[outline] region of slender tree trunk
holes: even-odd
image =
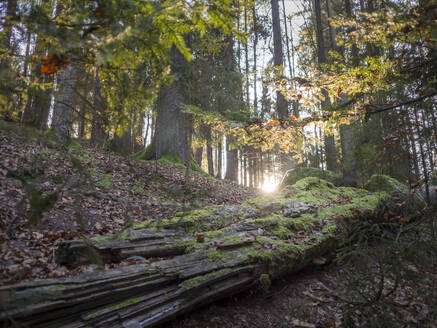
[[[91,145],[95,146],[103,143],[105,135],[105,131],[104,127],[105,123],[105,106],[104,101],[101,95],[101,82],[99,76],[97,75],[94,82],[93,103],[92,121],[91,132]]]
[[[221,141],[219,141],[217,151],[217,177],[218,179],[222,179],[223,164],[222,160],[223,152],[223,142]]]
[[[203,147],[197,147],[195,150],[194,158],[196,163],[201,167],[202,167],[202,161],[203,151]]]
[[[254,39],[253,48],[254,68],[253,66],[254,76],[253,88],[254,92],[254,100],[253,104],[254,108],[254,113],[258,114],[257,93],[257,49],[258,39],[257,22],[256,13],[255,2],[253,5],[252,11],[254,30]]]
[[[250,107],[249,90],[249,58],[248,47],[248,43],[247,40],[244,44],[245,50],[245,77],[246,83],[245,87],[246,95],[246,106]],[[244,11],[244,31],[247,36],[248,31],[247,12],[247,4],[245,4]]]
[[[85,135],[86,123],[86,113],[87,111],[85,106],[81,106],[80,108],[79,115],[79,126],[78,137],[82,139],[83,139]]]
[[[285,2],[286,1],[282,0],[283,17],[285,30],[286,44],[287,53],[287,57],[289,69],[290,78],[293,78],[293,67],[291,63],[291,57],[290,50],[288,33],[287,24],[287,20],[285,8]]]
[[[415,122],[417,127],[417,132],[419,140],[420,141],[418,141],[421,158],[423,172],[425,183],[426,200],[429,205],[430,201],[429,182],[428,173],[428,169],[426,163],[426,159],[425,154],[421,140],[422,138],[422,132],[419,127],[419,125],[418,112],[416,107],[414,107]]]
[[[134,151],[136,152],[140,151],[143,147],[144,141],[140,144],[138,141],[143,139],[145,124],[145,111],[146,110],[142,109],[139,112],[138,122],[137,124],[136,131],[134,135],[134,144],[135,148]],[[138,140],[136,139],[139,138]]]
[[[433,150],[434,147],[435,149],[435,143],[433,148],[432,146],[431,148],[430,136],[432,139],[432,135],[426,134],[425,133],[423,137],[425,140],[427,151],[428,158],[431,174],[434,169]],[[431,128],[428,126],[427,128],[426,120],[427,122],[425,112],[422,108],[421,113],[422,123],[423,129],[427,130]],[[436,129],[435,132],[436,133],[437,133]]]
[[[406,120],[412,149],[413,156],[413,160],[415,176],[416,181],[421,178],[420,177],[420,171],[418,166],[418,162],[419,160],[417,155],[417,151],[414,133],[413,129],[412,131],[411,120],[408,113],[406,116]]]
[[[225,179],[233,181],[237,181],[238,159],[238,154],[236,149],[232,149],[232,138],[231,136],[227,136],[226,141],[226,172]]]
[[[273,29],[274,57],[274,66],[279,67],[283,67],[283,55],[282,42],[279,11],[279,7],[278,0],[271,0],[272,15]],[[279,119],[284,119],[288,117],[288,105],[283,94],[278,90],[276,93],[276,108],[277,114]]]
[[[73,110],[76,98],[75,93],[75,88],[77,80],[77,68],[75,63],[72,63],[57,73],[57,80],[58,90],[56,95],[53,116],[52,126],[60,143],[62,144],[66,144],[70,137],[70,127],[72,110]]]
[[[358,49],[356,45],[354,44],[353,44],[351,49],[352,65],[354,67],[355,67],[359,64]],[[353,15],[353,8],[350,0],[344,0],[345,2],[345,7],[346,15],[348,15],[350,17],[354,16]]]
[[[314,0],[314,11],[316,26],[317,52],[319,68],[323,63],[326,63],[325,49],[321,16],[321,11],[320,0]],[[338,171],[337,160],[337,151],[336,151],[334,135],[329,135],[325,134],[324,141],[325,145],[326,159],[327,169],[336,172]],[[328,95],[326,90],[322,90],[324,100],[321,105],[322,106],[322,110],[330,105]]]
[[[146,127],[144,140],[143,145],[144,147],[147,144],[149,132],[150,126],[150,115],[148,114],[146,114]],[[152,141],[152,138],[151,139]]]
[[[21,120],[24,123],[35,127],[39,129],[44,129],[47,125],[48,118],[53,91],[53,88],[42,89],[36,86],[29,86],[27,90],[27,102]],[[54,80],[53,75],[43,75],[41,72],[41,66],[37,65],[30,73],[30,80],[45,83],[53,83]],[[38,38],[35,42],[35,49],[33,54],[37,56],[42,56],[46,51],[45,46],[42,46]],[[27,72],[27,63],[25,66]]]
[[[210,144],[207,144],[207,154],[208,170],[208,174],[212,176],[214,176],[213,154],[213,150]]]
[[[233,36],[229,36],[227,40],[226,46],[223,50],[223,62],[229,82],[229,92],[232,96],[227,99],[227,107],[234,112],[238,112],[241,94],[241,78],[236,75],[236,66],[234,52]],[[233,181],[238,181],[238,151],[232,146],[234,142],[234,137],[231,135],[226,135],[226,170],[225,179]],[[237,95],[235,95],[235,90],[238,90]]]

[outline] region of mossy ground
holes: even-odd
[[[389,176],[381,174],[374,174],[365,185],[364,188],[367,190],[375,192],[377,191],[394,192],[398,192],[407,193],[409,188],[395,179]]]
[[[304,178],[309,177],[314,177],[328,181],[335,185],[341,185],[342,181],[341,176],[337,173],[327,170],[323,170],[318,168],[306,167],[297,167],[286,172],[283,179],[281,183],[282,186],[286,186],[295,184],[298,181]]]
[[[317,256],[317,252],[323,253],[325,246],[334,244],[339,238],[338,223],[349,219],[356,220],[365,219],[377,210],[380,204],[390,196],[384,192],[378,192],[372,193],[366,190],[349,187],[336,187],[330,182],[313,177],[308,177],[299,181],[294,185],[271,197],[250,199],[240,206],[211,206],[185,213],[180,213],[173,218],[159,221],[152,221],[135,223],[130,228],[139,229],[157,230],[182,228],[194,237],[176,242],[188,252],[205,251],[210,261],[224,261],[229,256],[227,252],[216,248],[228,244],[242,245],[238,249],[239,254],[248,261],[260,261],[268,265],[268,274],[273,278],[293,268],[303,265],[313,257]],[[285,217],[283,211],[291,202],[304,202],[312,206],[295,217]],[[238,226],[243,224],[252,226],[254,230],[261,229],[254,236],[235,233]],[[124,238],[130,238],[126,229]]]

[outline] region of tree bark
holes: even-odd
[[[282,40],[280,23],[279,8],[278,0],[271,0],[272,15],[273,31],[274,55],[273,62],[274,60],[274,66],[279,67],[283,67],[283,57]],[[284,96],[280,91],[276,91],[276,108],[277,114],[279,119],[284,119],[288,117],[288,104]]]
[[[157,104],[157,114],[156,119],[154,141],[156,152],[156,160],[168,154],[180,157],[184,164],[188,166],[190,159],[192,121],[188,114],[182,112],[182,105],[186,103],[187,98],[185,93],[184,78],[187,61],[174,45],[171,51],[171,71],[174,77],[174,81],[170,84],[165,84],[160,88]]]
[[[226,45],[223,50],[222,57],[223,55],[223,63],[226,70],[226,74],[228,77],[228,81],[227,85],[229,97],[227,98],[225,106],[232,112],[236,112],[240,109],[242,93],[241,85],[242,87],[241,77],[236,70],[236,65],[234,53],[234,46],[233,37],[229,36],[227,39]],[[237,150],[233,144],[235,138],[231,135],[226,135],[226,168],[225,179],[233,181],[237,181],[238,173],[238,155]]]
[[[98,74],[95,79],[94,85],[93,100],[92,122],[91,131],[91,142],[93,146],[100,144],[104,141],[105,133],[105,128],[104,130],[105,122],[105,105],[104,100],[101,94],[101,82]]]
[[[203,148],[203,147],[199,147],[195,149],[194,158],[196,163],[201,167],[202,165]]]
[[[223,153],[223,142],[221,139],[218,144],[217,153],[217,177],[218,179],[222,179],[223,165],[222,159]]]
[[[233,149],[232,140],[234,139],[230,136],[226,136],[226,172],[225,179],[233,181],[237,181],[238,159],[237,149]]]
[[[210,144],[207,144],[207,155],[208,169],[208,173],[209,175],[214,176],[214,172],[213,157],[213,150]]]
[[[75,90],[77,79],[77,68],[75,63],[72,63],[57,74],[57,79],[58,91],[55,98],[52,126],[60,143],[65,145],[68,141],[70,137],[70,130],[71,116],[75,103]]]
[[[325,48],[321,16],[321,9],[320,0],[314,0],[314,11],[316,26],[317,53],[319,68],[321,68],[321,65],[326,62]],[[335,140],[333,134],[329,135],[325,134],[324,138],[326,158],[327,169],[336,172],[338,171],[337,158],[337,153],[335,145]],[[326,90],[322,90],[322,92],[325,100],[321,102],[322,109],[326,108],[330,106],[328,95]]]
[[[253,56],[254,64],[253,68],[254,76],[253,88],[254,92],[254,98],[253,103],[254,109],[254,113],[258,114],[257,90],[257,48],[258,40],[257,21],[255,3],[254,3],[252,8],[252,12],[254,31]]]

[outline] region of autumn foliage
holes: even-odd
[[[64,59],[59,58],[57,55],[51,55],[47,56],[42,57],[41,69],[41,73],[48,75],[53,74],[57,72],[62,68],[68,66],[68,65],[71,61],[72,60],[68,58]]]

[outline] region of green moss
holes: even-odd
[[[141,297],[135,297],[126,300],[120,303],[114,305],[108,308],[108,310],[112,312],[113,311],[121,309],[140,302],[145,298]]]
[[[112,185],[112,175],[108,174],[103,174],[99,172],[96,168],[92,168],[90,171],[90,173],[92,176],[97,178],[96,186],[102,187],[108,189],[110,189]]]
[[[395,192],[408,193],[408,187],[401,183],[395,179],[389,176],[381,174],[374,174],[365,185],[364,188],[367,190],[374,192],[378,191]]]
[[[317,168],[312,168],[298,167],[291,170],[287,171],[281,183],[282,186],[293,185],[298,181],[304,178],[309,177],[314,177],[328,181],[335,185],[341,185],[341,176],[334,172]]]
[[[154,159],[155,157],[155,151],[153,145],[154,144],[150,144],[142,150],[134,154],[133,155],[134,158],[138,160],[144,161],[148,161]]]
[[[195,288],[199,286],[204,282],[214,278],[228,274],[239,270],[239,268],[234,269],[230,268],[226,268],[221,270],[212,272],[201,276],[197,276],[193,278],[186,280],[180,284],[181,287],[185,289],[191,289]]]
[[[54,206],[58,199],[58,193],[56,192],[44,196],[34,184],[28,184],[25,188],[26,197],[28,198],[30,209],[28,217],[28,224],[31,226],[38,224],[44,213],[50,211]]]
[[[2,120],[0,120],[0,130],[1,130],[7,133],[12,133],[17,135],[22,136],[35,140],[39,140],[43,138],[44,138],[44,133],[33,127],[26,125],[18,123],[11,122],[7,122]]]
[[[210,180],[216,180],[216,179],[207,173],[196,163],[194,159],[191,159],[190,161],[191,169],[196,172],[200,174],[204,177]]]
[[[100,180],[95,184],[98,186],[108,189],[112,186],[112,176],[110,175],[104,174],[101,180]]]
[[[10,295],[13,301],[9,303],[11,305],[23,302],[21,303],[25,304],[31,302],[36,304],[39,302],[37,301],[55,300],[59,298],[63,293],[66,287],[62,284],[57,284],[57,285],[46,287],[42,287],[35,289],[11,290]]]
[[[157,162],[171,164],[183,170],[187,169],[186,168],[181,158],[178,156],[171,154],[166,154],[161,157]],[[215,180],[215,178],[209,175],[209,174],[202,170],[200,166],[192,159],[190,159],[190,164],[191,170],[197,172],[208,179]]]
[[[132,298],[127,299],[124,301],[116,304],[109,307],[94,311],[86,315],[84,315],[83,319],[86,320],[94,319],[98,317],[114,311],[116,311],[127,307],[138,303],[144,300],[146,298],[142,297],[134,297]]]
[[[261,274],[259,278],[259,282],[260,286],[263,290],[267,292],[270,289],[271,285],[271,280],[269,275],[267,274]]]
[[[85,151],[85,150],[76,140],[72,139],[70,139],[67,145],[69,149],[77,151]]]
[[[233,208],[230,206],[207,206],[202,209],[198,209],[183,213],[179,213],[173,218],[169,220],[161,220],[158,224],[162,227],[183,227],[188,232],[194,233],[195,232],[203,232],[208,231],[211,229],[216,229],[218,230],[230,224],[239,220],[241,214],[237,211],[227,211],[228,208]]]
[[[150,192],[144,189],[142,186],[136,184],[130,187],[131,190],[141,194],[149,196],[150,194]]]
[[[104,243],[109,242],[114,239],[114,235],[104,235],[102,236],[95,236],[89,239],[89,241],[97,243]]]

